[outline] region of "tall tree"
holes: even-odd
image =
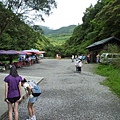
[[[57,7],[57,5],[55,1],[56,0],[0,0],[9,11],[13,11],[13,13],[15,13],[19,18],[23,20],[27,23],[28,21],[32,21],[31,22],[35,20],[36,19],[38,19],[44,21],[43,14],[48,15],[48,16],[52,13],[52,9]],[[7,26],[11,19],[11,17],[8,18],[7,16],[6,26],[3,28],[6,29],[7,27]],[[1,32],[0,36],[1,36],[3,32]],[[28,18],[29,16],[29,20],[25,18]],[[12,19],[14,19],[13,17]]]
[[[0,2],[0,37],[2,34],[9,25],[13,20],[13,19],[15,16],[12,12],[4,8],[6,7]]]
[[[72,37],[68,40],[66,41],[64,50],[65,49],[68,48],[65,51],[68,55],[72,50],[74,54],[79,54],[84,53],[85,49],[85,47],[93,43],[111,36],[115,36],[119,38],[120,38],[120,29],[119,31],[120,23],[120,11],[119,13],[120,7],[120,0],[98,0],[97,4],[93,6],[91,5],[90,7],[86,8],[86,10],[82,19],[83,21],[83,23],[75,28]],[[68,45],[69,47],[69,48],[67,47]]]

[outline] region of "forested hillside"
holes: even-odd
[[[66,41],[67,40],[71,37],[74,29],[75,29],[76,25],[70,25],[68,26],[59,28],[59,29],[54,30],[44,26],[38,26],[43,30],[44,36],[45,36],[50,40],[51,44],[55,45],[53,46],[60,45],[61,45],[65,43]]]
[[[6,8],[7,6],[4,6],[2,2],[0,2],[0,50],[5,50],[12,49],[17,50],[28,49],[33,48],[46,51],[46,56],[50,56],[55,57],[56,53],[60,53],[63,57],[70,56],[73,54],[83,54],[88,52],[85,48],[89,45],[97,41],[107,38],[111,36],[116,36],[114,37],[120,38],[120,0],[98,0],[97,4],[93,7],[92,5],[87,8],[86,9],[82,18],[83,23],[81,25],[75,26],[71,26],[67,27],[67,29],[63,27],[57,30],[49,30],[45,28],[47,30],[45,34],[43,34],[42,30],[43,28],[39,26],[32,26],[28,23],[24,22],[21,18],[22,14],[16,14],[12,12],[12,9]],[[11,7],[18,7],[18,5],[14,4],[13,3],[14,6],[8,6]],[[36,6],[43,10],[40,6]],[[45,4],[46,4],[45,1],[41,1]],[[28,5],[29,1],[25,4]],[[8,1],[11,3],[11,1],[7,0]],[[59,44],[57,43],[59,40]],[[36,10],[38,10],[37,7]],[[30,6],[33,7],[35,6]],[[48,8],[49,10],[49,5]],[[41,18],[42,20],[42,15]]]
[[[73,54],[82,54],[87,52],[86,47],[87,46],[97,41],[107,38],[111,36],[116,36],[114,37],[120,38],[120,4],[120,0],[98,0],[97,4],[94,6],[91,5],[90,7],[86,8],[86,10],[82,19],[84,23],[76,27],[71,38],[68,40],[66,42],[63,46],[63,47],[65,50],[66,51],[62,54],[69,56]]]
[[[0,4],[0,43],[0,50],[20,50],[29,49],[33,48],[46,51],[46,56],[50,56],[55,57],[56,53],[61,52],[62,48],[61,48],[60,44],[55,44],[58,42],[52,42],[53,38],[51,41],[50,38],[52,34],[54,34],[53,36],[55,39],[55,41],[60,41],[60,43],[62,43],[69,39],[69,37],[72,35],[73,29],[77,26],[73,25],[56,30],[49,30],[47,29],[49,32],[50,37],[47,37],[43,34],[42,27],[36,25],[32,26],[31,25],[29,21],[27,22],[29,23],[24,22],[24,19],[27,19],[23,17],[23,14],[19,13],[13,13],[12,8],[13,10],[16,6],[16,9],[18,9],[20,8],[22,3],[17,2],[18,0],[16,2],[7,0],[7,5],[5,6],[1,1]],[[45,1],[41,1],[43,2],[39,4],[46,4],[46,2]],[[29,6],[29,1],[25,4]],[[44,14],[48,14],[51,9],[47,11],[49,12],[47,13]],[[45,10],[40,7],[40,9],[41,9],[44,11]],[[18,4],[20,5],[19,8],[18,8]],[[49,5],[46,7],[50,8]],[[37,5],[35,2],[34,5]],[[43,21],[42,15],[41,18]],[[55,35],[55,34],[57,34],[56,38]],[[61,39],[63,40],[65,41],[61,41]],[[54,45],[53,47],[53,43],[55,43]],[[54,2],[50,3],[53,4]],[[38,10],[40,10],[39,9],[35,8]],[[10,6],[9,7],[9,8],[6,7]],[[30,6],[33,7],[35,6]],[[42,6],[45,7],[47,6]],[[47,33],[46,30],[45,32]],[[11,5],[12,3],[12,7]],[[38,5],[37,7],[39,7]]]
[[[21,14],[17,15],[10,10],[5,8],[5,7],[1,1],[0,4],[0,50],[21,50],[35,48],[33,49],[43,50],[47,52],[48,55],[50,50],[53,46],[48,39],[41,35],[41,31],[40,30],[38,31],[31,26],[30,24],[26,24],[22,19],[21,21],[20,15]]]

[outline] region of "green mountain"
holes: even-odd
[[[52,30],[53,29],[48,28],[50,27],[42,26],[38,26],[41,28],[45,35],[49,34]]]
[[[51,29],[48,27],[44,26],[40,26],[40,27],[43,31],[45,36],[52,35],[57,35],[64,34],[64,35],[68,34],[72,34],[74,29],[76,26],[77,25],[68,25],[70,26],[62,27],[60,28],[55,30]]]
[[[40,26],[40,28],[43,30],[45,37],[49,39],[50,43],[54,45],[54,46],[59,45],[61,45],[65,43],[66,41],[67,40],[71,37],[74,30],[77,26],[75,25],[70,25],[66,27],[62,27],[58,29],[54,30],[44,26]]]

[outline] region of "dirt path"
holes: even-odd
[[[106,78],[100,76],[93,73],[93,67],[95,67],[95,64],[85,64],[82,69],[82,73],[80,74],[75,72],[75,68],[74,63],[72,63],[70,59],[54,60],[56,59],[43,59],[40,64],[36,64],[30,67],[26,67],[22,68],[19,69],[19,73],[22,75],[34,76],[39,77],[44,77],[44,80],[38,85],[41,87],[42,93],[37,102],[35,105],[35,109],[37,118],[37,120],[120,120],[120,101],[117,97],[117,96],[112,94],[108,87],[103,86],[98,83],[102,81]],[[28,117],[27,106],[27,102],[24,102],[26,103],[20,105],[19,110],[19,120],[24,120]]]

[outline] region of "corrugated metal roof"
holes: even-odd
[[[107,38],[100,41],[94,43],[86,47],[87,49],[95,46],[103,44],[113,39],[115,39],[119,41],[120,41],[119,39],[113,36],[108,38]]]

